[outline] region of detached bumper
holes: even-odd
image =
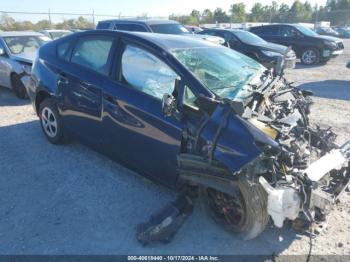
[[[350,140],[338,149],[335,149],[325,155],[310,165],[305,171],[305,173],[314,184],[314,187],[311,192],[309,207],[312,208],[316,207],[325,213],[328,213],[335,201],[341,197],[341,195],[348,186],[350,181]]]
[[[302,210],[301,203],[305,203],[304,207],[310,214],[316,207],[324,214],[328,214],[337,199],[339,199],[349,184],[350,178],[350,141],[338,149],[334,149],[313,163],[301,173],[308,177],[309,182],[304,181],[301,191],[295,187],[287,186],[273,187],[267,182],[263,176],[259,177],[259,181],[268,195],[267,211],[274,221],[275,226],[282,227],[285,219],[294,220],[300,216]],[[303,194],[299,194],[302,190]]]

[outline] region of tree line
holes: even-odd
[[[284,23],[298,23],[302,22],[307,23],[313,23],[316,21],[330,21],[334,25],[344,26],[350,24],[350,0],[328,0],[326,6],[312,6],[308,1],[302,2],[299,0],[295,0],[293,4],[290,6],[284,3],[279,4],[275,0],[269,5],[264,5],[256,2],[248,13],[246,6],[243,2],[231,5],[229,10],[227,12],[221,8],[217,8],[214,10],[206,9],[202,12],[194,10],[188,15],[172,15],[168,18],[176,20],[184,24],[197,25],[202,24],[225,23],[261,22]]]
[[[0,30],[7,31],[14,31],[33,30],[37,31],[45,29],[87,29],[96,27],[92,22],[85,18],[81,16],[76,19],[69,19],[59,23],[53,23],[49,21],[51,20],[45,19],[41,20],[35,23],[28,20],[22,21],[17,21],[5,13],[2,13],[0,17]]]
[[[258,2],[254,4],[252,8],[248,12],[244,2],[231,5],[229,10],[226,11],[221,8],[217,8],[214,10],[206,9],[202,12],[194,10],[188,15],[170,15],[168,19],[176,20],[184,24],[192,25],[222,23],[264,22],[281,23],[300,23],[298,22],[313,23],[316,21],[330,21],[332,25],[339,26],[350,25],[350,0],[328,0],[326,6],[312,6],[308,1],[304,2],[296,0],[290,6],[284,3],[279,4],[275,0],[269,5],[263,5]],[[56,29],[86,29],[95,27],[94,22],[81,16],[76,19],[69,19],[59,23],[52,23],[47,18],[34,23],[28,20],[21,21],[17,21],[6,13],[0,13],[0,30],[8,31],[13,30],[29,30]]]

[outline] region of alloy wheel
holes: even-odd
[[[54,138],[57,134],[57,121],[55,116],[53,112],[50,108],[46,107],[44,107],[41,114],[41,120],[43,128],[45,132],[49,137]]]
[[[316,62],[317,56],[316,52],[313,50],[307,50],[303,53],[302,58],[303,62],[306,64],[314,64]]]

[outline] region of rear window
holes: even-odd
[[[176,24],[170,23],[168,24],[158,24],[150,25],[151,28],[154,33],[169,34],[190,34],[190,33],[183,25],[179,24]]]
[[[147,31],[143,26],[135,24],[116,24],[114,30],[130,31],[143,32],[147,32]]]
[[[113,37],[101,36],[91,36],[89,37],[81,38],[78,42],[74,50],[72,55],[71,62],[105,75],[108,75],[109,71],[109,62],[108,60],[112,45],[113,41]]]
[[[99,22],[97,26],[97,29],[109,29],[110,25],[110,23],[108,22]]]

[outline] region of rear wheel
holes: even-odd
[[[11,77],[11,81],[12,89],[18,98],[23,99],[29,98],[28,97],[27,92],[24,85],[20,79],[20,76],[16,74],[13,74]]]
[[[227,194],[211,188],[206,188],[202,187],[200,191],[201,197],[204,207],[207,212],[213,219],[217,223],[225,229],[231,232],[239,234],[245,240],[253,239],[263,232],[269,220],[269,216],[267,212],[267,195],[261,185],[257,183],[250,184],[245,178],[240,178],[237,188],[233,188],[232,194]]]
[[[320,59],[319,55],[319,51],[316,49],[311,48],[304,50],[304,51],[301,56],[301,62],[306,65],[313,65],[318,63]]]
[[[39,114],[41,126],[44,133],[49,142],[53,144],[59,144],[63,142],[63,134],[62,129],[61,120],[55,105],[52,99],[48,98],[43,101],[40,105],[39,110]]]

